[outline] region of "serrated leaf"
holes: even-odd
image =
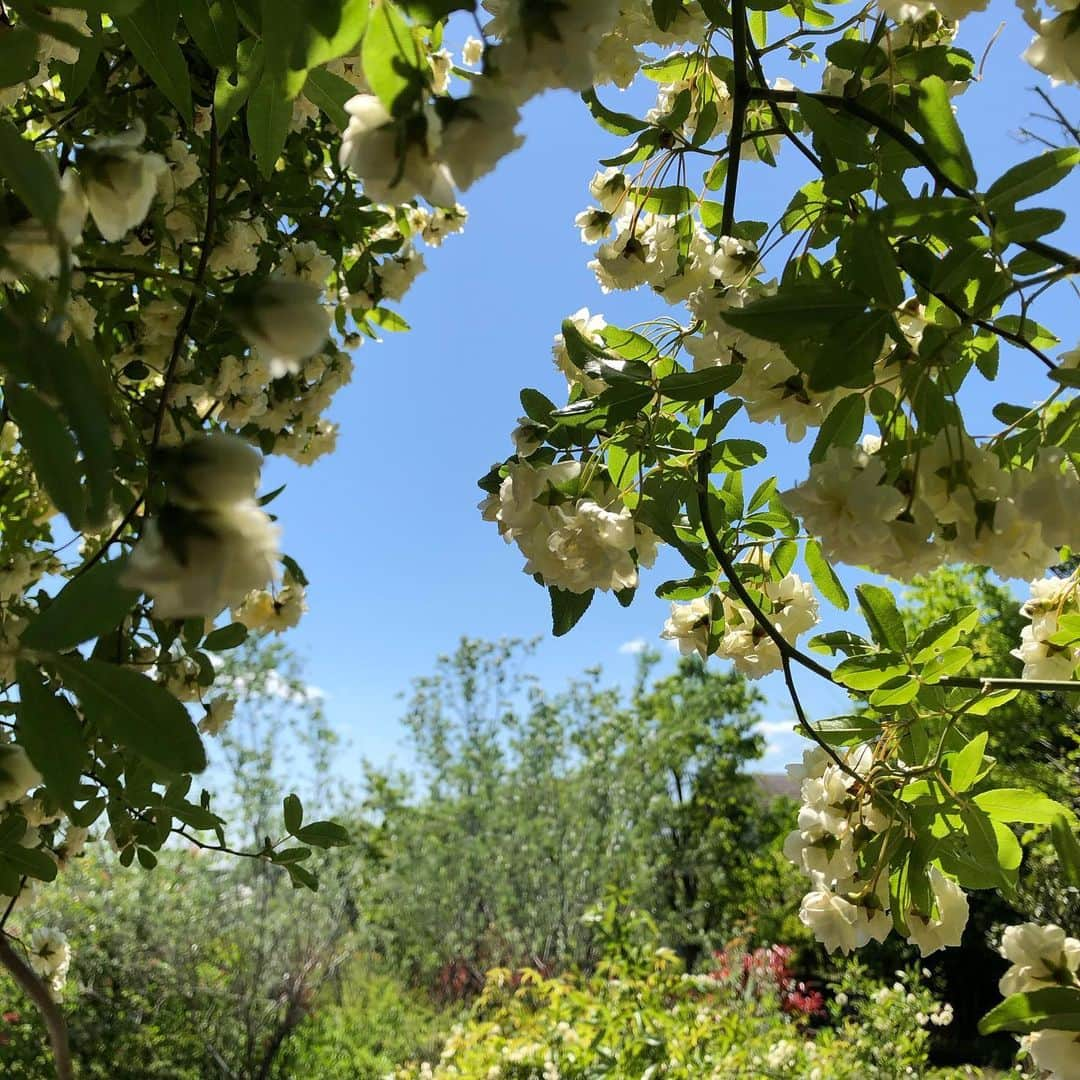
[[[136,11],[128,15],[114,17],[115,25],[140,66],[175,107],[188,125],[192,123],[191,85],[187,62],[176,38],[176,28],[179,17],[178,0],[145,0]]]
[[[56,656],[48,661],[59,675],[65,687],[77,696],[85,715],[97,728],[124,748],[169,772],[201,772],[206,766],[205,752],[195,726],[183,705],[164,688],[138,672],[116,665],[94,660],[84,660],[71,656]]]
[[[879,646],[902,654],[907,648],[907,636],[903,621],[891,591],[883,587],[869,584],[863,584],[856,587],[857,599],[873,638]]]
[[[357,93],[355,87],[345,80],[324,69],[318,68],[308,72],[303,91],[305,97],[320,108],[341,132],[348,126],[349,117],[344,105]]]
[[[55,222],[58,208],[60,195],[58,174],[51,161],[43,154],[37,152],[30,141],[23,138],[9,120],[0,119],[0,172],[34,217],[47,225]]]
[[[948,84],[938,75],[930,75],[921,79],[913,88],[917,111],[912,121],[923,138],[925,146],[943,173],[956,184],[966,188],[973,188],[977,182],[977,176],[965,141],[952,109],[952,101]]]
[[[953,790],[961,793],[970,789],[980,774],[982,764],[988,739],[988,732],[984,731],[975,736],[963,749],[954,753],[947,758],[950,771],[950,784]]]
[[[139,595],[137,591],[122,586],[119,581],[125,567],[123,559],[110,562],[100,562],[85,573],[69,581],[60,591],[48,607],[32,620],[21,636],[21,643],[28,648],[62,652],[116,628],[132,608]]]
[[[20,441],[30,457],[39,480],[55,506],[66,516],[73,529],[79,529],[85,521],[85,497],[75,441],[59,413],[33,389],[22,389],[10,382],[5,388],[5,403],[20,430]]]
[[[840,580],[832,566],[825,556],[820,544],[815,539],[806,541],[804,552],[804,558],[814,583],[825,599],[841,610],[847,610],[850,605],[850,600]]]
[[[251,93],[246,106],[246,124],[250,143],[261,174],[265,178],[272,176],[277,161],[288,135],[292,114],[292,102],[281,79],[265,68]]]
[[[381,0],[372,8],[368,28],[362,43],[362,65],[367,82],[392,115],[402,115],[421,91],[424,85],[421,56],[408,24],[389,0]]]
[[[594,590],[581,593],[572,592],[550,585],[548,589],[551,606],[553,635],[557,637],[565,635],[576,625],[592,602]]]
[[[1058,802],[1039,792],[1016,788],[1002,788],[982,792],[973,796],[973,802],[995,820],[1004,823],[1018,823],[1051,825],[1059,816],[1075,825],[1076,818],[1073,812]]]
[[[27,661],[19,661],[17,667],[20,700],[17,715],[16,738],[42,776],[48,789],[67,807],[76,799],[83,769],[88,764],[88,754],[79,717],[70,703],[43,685],[38,670]]]
[[[1007,1031],[1025,1034],[1045,1029],[1072,1031],[1080,1031],[1080,989],[1073,987],[1059,987],[1055,986],[1012,995],[995,1007],[980,1020],[978,1027],[980,1034],[987,1035],[1000,1031]]]
[[[990,186],[985,195],[986,202],[991,211],[997,211],[1049,188],[1055,185],[1065,178],[1080,161],[1080,148],[1065,147],[1052,150],[1010,168]]]
[[[702,597],[708,594],[715,584],[711,577],[701,575],[688,578],[665,581],[656,587],[655,594],[660,599],[672,601],[687,601]]]
[[[238,33],[238,21],[233,0],[180,0],[181,13],[187,30],[204,55],[214,67],[230,67],[235,64]]]
[[[628,136],[649,127],[648,123],[629,114],[610,110],[598,98],[594,89],[589,89],[581,94],[582,99],[597,122],[603,129],[617,135]]]
[[[850,447],[855,445],[862,433],[865,416],[865,397],[861,394],[849,394],[835,403],[822,424],[809,456],[810,463],[814,464],[824,460],[829,448],[833,446]]]

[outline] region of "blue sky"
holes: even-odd
[[[478,516],[476,479],[511,450],[508,435],[520,413],[518,391],[529,384],[562,401],[566,385],[550,363],[550,343],[563,318],[584,305],[625,326],[661,310],[647,291],[603,296],[586,266],[591,250],[581,243],[572,218],[590,202],[586,187],[599,158],[616,153],[624,142],[597,127],[575,94],[550,93],[530,103],[524,114],[525,145],[467,193],[468,228],[425,256],[428,268],[399,307],[413,329],[357,350],[354,382],[339,393],[330,415],[342,425],[337,452],[306,469],[273,460],[265,470],[264,489],[289,484],[273,507],[284,529],[284,545],[310,577],[309,612],[288,640],[306,660],[309,680],[325,692],[328,718],[350,741],[341,768],[350,773],[362,758],[405,765],[398,695],[464,635],[489,638],[544,636],[533,670],[553,689],[587,665],[601,663],[612,680],[628,681],[635,665],[627,643],[656,640],[669,606],[652,595],[656,583],[682,573],[677,560],[662,561],[646,575],[631,609],[601,595],[570,636],[551,638],[547,594],[522,573],[522,557]],[[1018,58],[1031,35],[1013,4],[1001,2],[963,22],[959,43],[979,58],[999,24],[1006,23],[985,64],[985,78],[956,102],[984,188],[1009,165],[1038,151],[1016,134],[1043,105],[1029,88],[1049,83]],[[801,160],[787,149],[777,170],[748,168],[740,187],[739,218],[770,218],[805,176]],[[765,729],[771,748],[762,766],[772,771],[798,755],[802,742],[790,733],[791,708],[773,676],[760,684],[770,697]],[[757,481],[775,471],[789,481],[805,473],[805,447],[790,448],[775,429],[746,424],[773,452]],[[1003,354],[1000,400],[1033,401],[1030,358]],[[806,679],[806,703],[815,717],[842,710],[844,696]],[[1077,305],[1063,296],[1051,325],[1065,333],[1063,347],[1074,347],[1080,334]],[[820,65],[800,70],[781,63],[769,70],[811,90],[820,84]],[[1051,205],[1080,204],[1080,186],[1075,177],[1049,196]],[[1069,116],[1080,119],[1080,92],[1063,87],[1054,98]],[[1067,248],[1080,246],[1074,221],[1055,238]],[[603,97],[614,107],[632,107],[611,88]],[[823,604],[823,625],[841,624],[840,616]]]

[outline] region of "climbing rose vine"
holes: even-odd
[[[803,802],[785,851],[809,878],[800,916],[827,948],[846,952],[897,933],[927,954],[959,943],[972,889],[1014,893],[1021,856],[1015,825],[1049,833],[1065,880],[1080,885],[1075,813],[1040,792],[999,786],[985,717],[1020,692],[1073,690],[1080,645],[1077,563],[1080,354],[1037,320],[1080,263],[1050,239],[1066,215],[1028,202],[1068,177],[1080,148],[1050,149],[994,178],[979,178],[951,103],[975,79],[976,61],[954,42],[958,22],[986,0],[819,5],[807,0],[361,0],[7,0],[0,8],[0,332],[2,519],[0,538],[0,959],[46,1014],[61,1076],[71,1074],[57,996],[71,958],[62,934],[18,922],[26,896],[55,878],[93,835],[113,843],[123,864],[150,868],[171,836],[279,864],[298,886],[316,887],[304,861],[312,848],[348,842],[336,823],[308,821],[291,795],[277,840],[237,853],[209,793],[192,787],[233,707],[216,658],[254,633],[282,633],[304,617],[306,580],[259,477],[265,454],[309,464],[334,448],[333,396],[352,376],[352,350],[408,324],[396,308],[424,266],[423,251],[466,226],[460,196],[521,144],[520,108],[544,90],[573,91],[618,145],[581,189],[590,202],[575,219],[603,292],[640,289],[665,311],[625,330],[582,308],[559,327],[552,355],[568,386],[564,402],[526,388],[510,456],[481,478],[482,510],[550,594],[555,634],[568,633],[601,591],[629,605],[657,559],[682,558],[686,572],[654,587],[673,607],[660,635],[752,677],[781,671],[808,751],[797,768]],[[1001,948],[1013,964],[983,1028],[1017,1032],[1038,1064],[1065,1078],[1080,1069],[1076,942],[1063,928],[1029,925],[1008,930]],[[978,610],[957,610],[910,634],[881,575],[900,581],[958,561],[1031,582],[1017,680],[965,677]],[[1080,29],[1074,8],[1023,3],[1032,66],[1055,81],[1080,83]],[[812,173],[773,222],[740,213],[740,183],[795,159]],[[782,429],[805,464],[790,487],[767,475],[765,445],[727,431],[738,416]],[[1041,402],[966,409],[968,383],[996,384],[1002,362],[1023,367]],[[799,698],[800,678],[823,679],[851,693],[848,715],[812,719]],[[828,628],[860,573],[853,593],[867,633]],[[653,104],[639,116],[616,108],[620,91],[653,85]],[[770,70],[780,56],[800,64],[800,86]]]

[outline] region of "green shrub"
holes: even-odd
[[[304,1077],[308,1080],[339,1080],[343,1078],[373,1078],[390,1072],[402,1059],[436,1054],[449,1021],[433,1011],[423,999],[402,987],[392,976],[372,971],[361,962],[354,963],[339,987],[326,988],[317,1001],[315,1008],[293,1034],[274,1075],[281,1078]]]
[[[594,975],[569,974],[549,979],[534,970],[493,970],[468,1020],[454,1027],[437,1060],[412,1062],[389,1075],[395,1080],[444,1080],[451,1077],[484,1080],[598,1080],[604,1078],[687,1080],[730,1080],[800,1078],[807,1080],[894,1080],[931,1075],[927,1060],[931,1027],[948,1023],[949,1008],[938,1004],[917,973],[900,973],[893,987],[870,984],[863,968],[853,965],[843,975],[829,1001],[830,1025],[814,1028],[806,1016],[784,1010],[775,991],[762,984],[750,992],[739,978],[687,974],[674,952],[656,945],[648,920],[637,916],[626,922],[602,926],[607,948]],[[934,1073],[938,1078],[978,1075],[972,1072]]]

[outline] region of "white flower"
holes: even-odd
[[[478,65],[482,59],[484,50],[484,41],[473,36],[469,36],[464,43],[462,50],[462,61],[465,66],[472,67]]]
[[[457,102],[453,115],[443,130],[440,154],[456,186],[466,191],[475,181],[492,170],[500,159],[519,147],[525,139],[514,130],[520,118],[518,109],[508,102],[488,96],[473,95]],[[452,198],[441,205],[454,206]]]
[[[258,485],[262,462],[261,455],[249,444],[234,435],[214,433],[204,437],[190,439],[171,455],[169,500],[175,504],[194,509],[228,506],[254,497]]]
[[[1039,71],[1049,76],[1056,83],[1080,83],[1080,30],[1076,27],[1075,4],[1072,10],[1067,10],[1051,19],[1043,19],[1038,22],[1037,35],[1023,55],[1024,59]]]
[[[266,281],[247,305],[237,313],[241,328],[248,342],[268,358],[289,362],[304,360],[323,349],[330,331],[331,317],[320,301],[321,291],[317,285],[296,279],[277,278]]]
[[[1051,1080],[1080,1080],[1080,1032],[1048,1029],[1030,1034],[1021,1039],[1021,1045],[1031,1056],[1037,1067],[1048,1072]]]
[[[342,167],[347,168],[363,180],[365,194],[375,202],[405,202],[418,195],[435,205],[452,206],[455,202],[452,176],[437,156],[441,140],[441,121],[432,109],[425,110],[422,118],[423,134],[409,140],[401,147],[402,132],[380,100],[372,94],[357,94],[344,106],[351,118],[343,135],[339,158]]]
[[[432,76],[431,86],[434,93],[438,95],[447,94],[453,65],[453,58],[449,51],[445,49],[430,52],[428,56],[428,61]]]
[[[169,168],[161,154],[140,152],[139,148],[145,137],[145,124],[139,119],[130,131],[121,135],[94,140],[79,157],[80,172],[91,216],[105,241],[117,241],[146,218],[156,192],[159,175]]]
[[[1026,679],[1052,681],[1067,681],[1071,679],[1077,663],[1076,655],[1071,648],[1056,646],[1038,638],[1035,627],[1030,625],[1022,628],[1020,646],[1010,652],[1024,663],[1022,677]]]
[[[15,743],[0,744],[0,807],[19,800],[31,789],[42,783],[42,777],[31,762],[23,747]]]
[[[838,950],[846,954],[858,947],[857,925],[859,917],[858,908],[824,886],[805,895],[799,910],[800,921],[812,931],[816,939],[830,952]]]
[[[12,226],[3,238],[3,245],[9,258],[19,267],[41,278],[53,278],[59,274],[61,262],[59,250],[44,225],[35,218],[29,218]],[[60,194],[55,233],[69,249],[80,243],[88,209],[87,200],[77,173],[69,168],[59,180]],[[9,280],[10,270],[0,270],[0,281]]]
[[[234,714],[236,704],[235,700],[226,696],[220,696],[211,700],[209,704],[205,706],[205,714],[199,723],[199,731],[211,736],[220,734],[231,720]]]
[[[555,336],[552,348],[552,355],[556,366],[566,378],[569,388],[579,383],[588,395],[593,396],[603,391],[607,385],[603,379],[590,376],[575,365],[571,359],[566,344],[564,336],[561,332]],[[604,344],[602,333],[608,324],[600,314],[591,315],[587,308],[582,308],[569,317],[569,321],[584,339],[602,348]]]
[[[688,655],[696,652],[703,659],[707,659],[709,630],[711,618],[711,599],[707,596],[694,599],[687,603],[672,603],[670,616],[666,622],[660,635],[662,639],[676,641],[681,655]]]
[[[919,947],[921,955],[926,956],[943,948],[959,945],[967,922],[969,909],[965,894],[957,883],[943,874],[937,867],[932,866],[928,872],[937,915],[909,912],[905,914],[909,931],[908,942]]]
[[[738,286],[761,271],[756,247],[751,242],[745,242],[729,236],[720,236],[716,242],[715,254],[709,268],[710,273],[725,286]]]
[[[71,954],[66,935],[58,929],[49,927],[39,927],[33,931],[29,944],[28,957],[31,966],[36,974],[45,978],[51,978],[59,974],[62,980],[70,965]]]
[[[273,576],[278,558],[277,547],[278,530],[252,499],[229,506],[196,510],[167,505],[158,517],[149,521],[132,554],[123,578],[125,586],[146,592],[154,601],[157,618],[214,617],[226,607],[239,603],[249,591],[264,587]]]
[[[1059,979],[1070,980],[1080,969],[1080,940],[1066,936],[1065,931],[1056,925],[1044,926],[1031,922],[1009,927],[1004,930],[1000,952],[1012,965],[1001,978],[998,987],[1004,996],[1037,989],[1041,986],[1055,984]]]
[[[296,582],[290,581],[274,595],[263,589],[253,591],[245,597],[243,603],[233,611],[233,617],[253,631],[267,631],[278,632],[296,626],[307,609],[305,589]]]

